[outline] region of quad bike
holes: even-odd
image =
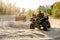
[[[36,16],[35,18],[31,18],[32,23],[30,25],[30,29],[34,29],[37,28],[39,29],[38,18]]]
[[[47,31],[49,27],[50,28],[51,28],[50,23],[48,19],[49,19],[48,16],[44,16],[43,18],[39,19],[39,21],[38,21],[41,26],[42,26],[44,31]]]
[[[46,31],[49,29],[47,28],[51,28],[50,23],[48,19],[48,16],[44,16],[44,17],[40,19],[41,18],[35,18],[33,22],[30,24],[30,29],[35,29],[37,27],[38,29],[42,29],[40,28],[43,27],[43,30]],[[32,17],[32,19],[33,19],[33,18]]]

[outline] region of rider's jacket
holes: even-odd
[[[44,16],[44,14],[43,13],[39,13],[37,16],[40,18],[43,18]]]

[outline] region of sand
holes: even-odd
[[[29,21],[25,22],[14,22],[16,21],[11,22],[5,21],[0,21],[0,40],[60,40],[60,20],[49,17],[51,18],[49,19],[51,24],[51,28],[49,29],[50,31],[36,30],[29,29],[30,22]]]

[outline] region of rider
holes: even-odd
[[[40,10],[39,13],[36,15],[40,18],[43,18],[44,16],[44,15]]]
[[[42,19],[45,18],[44,12],[43,14],[40,10],[38,14],[39,15],[37,15],[39,19],[40,20]],[[43,23],[44,21],[41,22],[41,21],[39,21],[39,24],[43,25],[43,30],[46,31],[48,30],[45,23],[45,26]],[[51,27],[49,26],[48,24],[49,28]],[[48,19],[48,16],[47,17]],[[44,20],[45,20],[46,19],[44,19]]]

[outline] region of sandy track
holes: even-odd
[[[19,22],[16,22],[17,23],[13,22],[12,24],[10,24],[11,22],[10,23],[9,22],[0,22],[0,40],[60,40],[60,20],[51,18],[49,19],[51,24],[51,28],[50,31],[43,31],[43,30],[38,30],[37,32],[36,30],[30,30],[28,26],[29,26],[29,22],[27,23],[27,22],[23,22],[21,24],[23,24],[24,25],[22,28],[23,28],[22,30],[21,27],[22,25],[21,26]],[[18,27],[16,27],[16,24]],[[24,26],[25,26],[25,29],[24,29]],[[10,24],[9,26],[8,24]],[[15,24],[14,26],[13,24]],[[17,24],[18,23],[18,24]],[[18,24],[19,24],[19,25]],[[24,24],[25,24],[25,25]],[[27,27],[26,26],[27,26]],[[28,28],[27,27],[28,27]]]

